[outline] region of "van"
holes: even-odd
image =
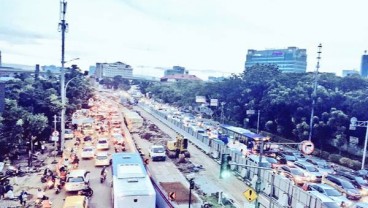
[[[67,196],[64,203],[63,208],[88,208],[88,200],[86,196]]]
[[[76,191],[83,190],[87,188],[89,183],[89,179],[88,174],[91,172],[84,170],[73,170],[69,172],[66,178],[65,189],[67,191]]]

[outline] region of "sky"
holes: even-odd
[[[259,50],[294,46],[307,49],[307,71],[315,70],[318,45],[322,43],[322,58],[320,64],[320,72],[333,72],[340,76],[343,69],[360,69],[361,56],[368,47],[368,28],[366,11],[368,7],[368,0],[235,0],[68,0],[66,19],[69,26],[66,36],[65,60],[80,59],[67,64],[76,64],[86,70],[97,62],[112,62],[121,61],[134,67],[134,74],[162,76],[164,71],[155,70],[151,67],[169,67],[177,65],[186,67],[191,74],[195,74],[202,78],[211,75],[219,76],[243,72],[247,49],[255,49]],[[0,47],[3,63],[13,63],[31,65],[59,65],[61,58],[61,33],[57,31],[60,20],[60,0],[0,0]]]

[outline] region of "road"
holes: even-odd
[[[239,181],[235,176],[231,176],[225,179],[219,180],[219,170],[220,172],[219,164],[212,159],[196,147],[192,145],[189,145],[189,151],[191,155],[190,161],[194,164],[198,165],[202,165],[205,169],[199,173],[195,173],[195,177],[198,178],[198,183],[203,184],[203,188],[209,191],[213,191],[214,188],[217,191],[223,191],[228,197],[233,199],[236,207],[244,207],[245,199],[242,193],[248,189],[248,188],[244,182]],[[154,117],[138,107],[134,107],[134,110],[138,111],[145,118],[150,120],[160,128],[164,132],[170,136],[173,140],[177,135],[177,133],[164,124]]]

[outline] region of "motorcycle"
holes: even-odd
[[[49,177],[47,181],[47,188],[49,189],[53,189],[55,184],[55,179],[51,177]]]
[[[7,175],[0,175],[0,185],[4,186],[9,184],[10,180],[9,181],[9,176]]]
[[[60,178],[59,178],[55,180],[55,194],[56,194],[60,193],[62,188],[62,184]]]
[[[82,190],[79,191],[78,194],[79,195],[87,196],[88,198],[92,197],[93,193],[93,191],[89,185],[86,189]]]
[[[105,171],[100,177],[100,182],[102,183],[106,180],[106,176],[107,174]]]
[[[7,175],[11,177],[17,176],[21,177],[25,176],[26,173],[23,171],[19,169],[21,168],[17,168],[14,166],[9,166],[7,170],[6,171],[6,175]]]

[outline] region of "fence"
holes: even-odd
[[[261,188],[262,192],[259,198],[260,207],[269,208],[291,207],[296,208],[322,208],[322,201],[310,194],[294,184],[293,182],[281,175],[276,174],[270,170],[261,170]],[[241,151],[235,149],[231,149],[220,140],[214,139],[210,139],[206,136],[197,132],[186,126],[178,119],[169,117],[169,113],[162,110],[157,110],[146,104],[140,103],[137,105],[146,111],[178,133],[188,138],[190,142],[212,158],[218,161],[222,153],[229,153],[232,158],[232,162],[242,165],[252,165],[248,159],[244,157]],[[244,182],[255,188],[255,181],[257,173],[257,168],[244,167],[232,165],[231,168],[236,175]]]

